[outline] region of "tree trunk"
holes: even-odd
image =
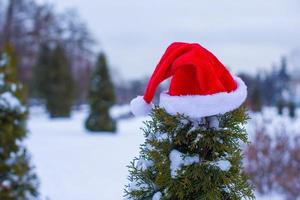
[[[14,14],[14,7],[15,9],[16,0],[10,0],[8,6],[7,5],[6,18],[4,28],[4,35],[3,33],[4,37],[4,41],[5,43],[10,42],[11,42],[11,37],[12,25]]]

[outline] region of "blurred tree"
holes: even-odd
[[[64,49],[58,44],[54,49],[52,53],[51,60],[51,67],[49,72],[50,84],[49,82],[48,94],[46,97],[46,105],[47,109],[52,117],[69,117],[74,99],[74,84],[72,76],[70,67],[66,57]]]
[[[266,105],[270,106],[276,104],[276,93],[277,89],[276,86],[276,82],[277,72],[275,66],[273,66],[271,71],[267,73],[267,72],[265,73],[261,83],[261,85],[262,91],[261,89],[262,101],[265,106]]]
[[[65,49],[66,55],[70,64],[74,81],[76,88],[75,94],[76,100],[76,104],[86,103],[88,92],[89,82],[91,77],[91,73],[92,61],[95,60],[95,55],[92,50],[92,48],[95,42],[92,38],[86,25],[80,18],[76,10],[72,9],[67,9],[64,13],[57,17],[62,22],[58,23],[63,27],[63,39],[62,43]]]
[[[91,131],[105,131],[116,132],[116,122],[111,118],[109,113],[109,109],[115,102],[115,95],[114,86],[111,80],[106,60],[104,53],[101,53],[99,56],[91,79],[89,93],[89,97],[90,113],[86,121],[86,128]]]
[[[3,38],[4,36],[4,41],[9,42],[11,42],[12,32],[12,28],[15,8],[17,3],[16,0],[10,0],[8,3],[6,14],[6,20],[5,22],[3,32],[4,30]]]
[[[252,188],[241,168],[242,155],[240,146],[240,142],[247,142],[247,134],[242,126],[248,118],[243,107],[222,115],[217,115],[209,117],[204,117],[200,119],[192,119],[186,116],[178,114],[174,116],[169,114],[163,109],[159,108],[155,108],[151,114],[152,119],[144,123],[147,126],[143,129],[146,139],[145,143],[141,147],[141,152],[139,157],[134,159],[129,168],[130,172],[129,180],[130,184],[126,186],[125,194],[128,199],[137,200],[203,200],[229,200],[254,199]]]
[[[39,56],[38,61],[33,70],[33,74],[34,74],[31,86],[31,92],[33,97],[35,98],[39,98],[44,99],[48,92],[46,87],[48,86],[50,80],[48,72],[51,70],[51,52],[52,54],[50,47],[46,44],[42,44],[40,48],[40,52]]]
[[[276,77],[274,77],[276,81],[275,83],[276,89],[275,93],[276,95],[276,101],[284,100],[286,104],[287,99],[287,95],[286,95],[289,91],[289,85],[290,75],[288,74],[287,67],[287,61],[286,57],[282,57],[281,60],[280,68]]]
[[[36,176],[30,163],[30,158],[22,141],[27,136],[26,129],[27,108],[25,107],[20,85],[16,80],[16,59],[13,53],[13,49],[10,45],[6,45],[5,50],[0,59],[0,200],[31,200],[39,198],[37,189],[39,184]]]
[[[89,77],[90,76],[89,69],[94,58],[94,55],[92,50],[94,42],[85,23],[80,18],[76,11],[72,10],[66,10],[59,13],[55,11],[54,6],[48,3],[39,3],[35,0],[12,0],[8,1],[0,0],[0,47],[2,47],[4,43],[9,41],[14,47],[16,55],[18,58],[17,72],[18,78],[23,84],[26,89],[31,83],[33,73],[33,69],[38,59],[40,53],[39,51],[41,44],[46,44],[50,45],[60,43],[64,48],[66,57],[72,70],[72,75],[77,87],[76,92],[76,96],[80,102],[86,100]]]
[[[249,95],[251,103],[251,110],[255,112],[260,112],[262,109],[262,99],[260,79],[258,78],[257,78],[254,84],[254,86],[252,86],[252,90],[250,94]]]
[[[47,110],[51,117],[69,117],[71,110],[74,98],[74,85],[72,77],[70,68],[65,55],[64,49],[59,45],[58,45],[52,49],[47,45],[43,44],[41,48],[38,62],[34,69],[35,77],[33,81],[33,90],[37,96],[44,100]]]
[[[289,115],[291,118],[295,118],[296,116],[296,106],[294,102],[292,101],[291,100],[288,104],[289,111]]]
[[[285,106],[285,102],[281,99],[279,101],[278,99],[277,106],[277,110],[279,115],[283,115],[283,111]]]

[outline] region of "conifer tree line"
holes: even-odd
[[[74,91],[74,100],[76,104],[82,103],[86,99],[91,67],[95,56],[92,49],[95,43],[86,25],[81,19],[75,9],[69,9],[58,13],[54,4],[38,2],[35,0],[0,0],[0,50],[6,42],[10,42],[14,47],[16,55],[18,59],[17,68],[18,79],[24,84],[28,99],[36,99],[35,92],[35,88],[31,88],[34,77],[34,69],[40,58],[40,51],[45,45],[52,46],[50,45],[63,47],[64,56],[68,63],[76,90]],[[30,101],[31,103],[37,101]]]
[[[6,44],[3,53],[0,52],[0,199],[7,200],[31,200],[38,199],[39,194],[38,189],[39,183],[31,162],[30,157],[23,143],[23,139],[27,136],[26,124],[27,116],[27,109],[24,103],[24,99],[22,90],[22,86],[18,83],[16,75],[16,66],[17,62],[13,48],[10,44]]]
[[[42,100],[47,110],[51,117],[69,117],[71,113],[74,102],[74,98],[76,87],[72,75],[68,60],[65,54],[65,50],[61,45],[57,44],[48,45],[44,43],[41,47],[38,61],[34,69],[34,77],[32,84],[34,95]],[[108,64],[104,53],[102,51],[98,56],[96,61],[92,69],[91,79],[90,77],[87,99],[90,109],[90,114],[86,121],[86,128],[91,131],[116,131],[116,125],[114,121],[110,116],[109,110],[114,105],[116,101],[114,85],[112,81]]]
[[[94,41],[91,36],[85,24],[81,20],[74,10],[69,10],[62,13],[57,13],[53,5],[47,4],[37,3],[33,0],[0,0],[0,38],[0,50],[5,42],[9,42],[14,47],[16,56],[18,58],[17,69],[17,73],[18,79],[24,83],[24,93],[29,104],[40,104],[45,105],[50,117],[69,117],[73,107],[85,103],[90,104],[90,115],[86,121],[86,128],[92,131],[115,131],[116,125],[114,121],[110,118],[109,110],[114,103],[116,103],[114,86],[109,73],[109,67],[103,52],[98,57],[92,50]],[[21,22],[25,20],[30,26],[27,27]]]
[[[300,77],[299,74],[293,74],[293,72],[288,69],[289,65],[287,57],[282,57],[280,63],[273,67],[271,71],[263,73],[259,73],[256,75],[252,76],[248,74],[242,74],[240,75],[246,83],[248,87],[249,94],[247,100],[247,105],[253,112],[261,111],[263,106],[276,106],[279,114],[283,114],[284,109],[288,110],[290,117],[295,117],[295,110],[298,105],[299,107],[299,97],[297,97],[294,82],[293,84],[293,79],[300,81]]]

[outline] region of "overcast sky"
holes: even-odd
[[[176,41],[198,42],[210,50],[226,65],[235,73],[243,71],[252,72],[262,69],[268,69],[274,63],[278,62],[281,55],[289,55],[294,51],[300,48],[300,0],[228,0],[224,1],[216,0],[117,0],[39,0],[53,3],[57,5],[57,9],[76,8],[87,23],[93,35],[99,42],[99,46],[107,53],[111,66],[126,79],[137,78],[151,74],[165,49],[171,42]]]

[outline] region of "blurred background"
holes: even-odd
[[[246,127],[252,144],[243,147],[245,155],[244,168],[256,188],[257,199],[300,199],[300,29],[300,2],[296,0],[251,1],[245,0],[212,1],[192,0],[187,2],[170,0],[161,1],[155,0],[151,1],[130,0],[122,1],[110,0],[0,0],[0,84],[1,88],[0,105],[1,109],[15,108],[21,113],[20,108],[10,102],[16,99],[8,98],[8,91],[23,105],[29,108],[23,121],[28,123],[21,137],[10,136],[13,145],[6,145],[7,152],[0,162],[0,191],[13,192],[12,185],[5,176],[11,169],[5,159],[11,159],[11,152],[17,152],[12,146],[21,146],[29,152],[27,158],[28,166],[36,175],[31,194],[24,199],[64,200],[68,199],[81,200],[97,199],[106,200],[123,199],[123,191],[128,173],[126,166],[139,153],[139,146],[144,140],[140,128],[146,118],[135,118],[130,114],[129,103],[132,98],[143,94],[149,77],[167,46],[174,41],[195,42],[199,43],[214,53],[229,70],[243,79],[248,87],[248,98],[245,104],[249,110],[250,120]],[[169,86],[167,81],[158,89],[157,94]],[[4,147],[8,140],[0,137],[0,145]],[[1,126],[8,117],[15,116],[4,113]],[[17,90],[13,88],[20,83]]]

